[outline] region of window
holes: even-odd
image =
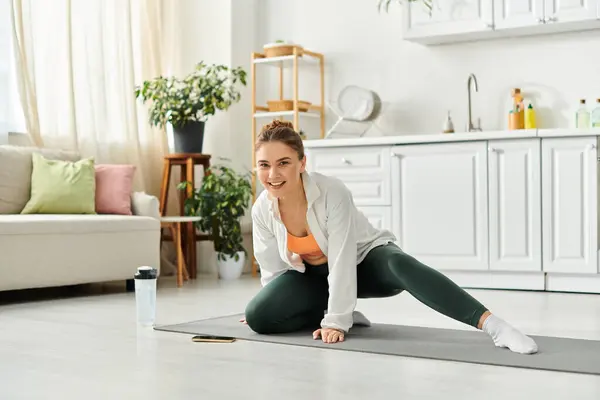
[[[10,14],[10,0],[0,0],[0,143],[7,143],[7,131],[25,131],[24,120],[21,111],[21,106],[18,97],[13,48],[12,47],[12,24]]]
[[[10,69],[9,54],[11,49],[10,42],[10,11],[9,0],[0,0],[0,131],[2,136],[8,128],[9,110],[10,83],[9,70]]]

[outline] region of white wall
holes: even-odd
[[[225,112],[218,112],[208,120],[205,130],[204,152],[213,155],[212,164],[219,162],[218,157],[225,157],[232,160],[232,165],[241,172],[251,169],[250,75],[250,53],[256,48],[256,16],[258,0],[179,0],[177,4],[179,23],[174,33],[178,50],[175,55],[173,73],[179,76],[187,74],[197,62],[204,61],[209,64],[223,64],[233,67],[243,66],[248,74],[248,85],[241,89],[242,98],[241,102],[232,106]],[[206,273],[215,273],[214,255],[211,242],[199,242],[198,249],[199,271]],[[244,246],[250,253],[252,249],[249,226],[250,216],[246,215],[242,222],[245,233]],[[199,186],[201,170],[197,172]],[[246,272],[251,264],[247,263]]]
[[[402,41],[402,13],[399,5],[391,4],[388,14],[377,11],[377,0],[263,0],[260,12],[264,17],[264,24],[259,30],[263,42],[279,39],[290,40],[326,55],[326,97],[334,100],[341,88],[351,83],[375,90],[386,104],[387,110],[379,124],[386,134],[421,133],[433,133],[441,130],[447,110],[451,110],[456,130],[464,129],[467,118],[467,76],[474,72],[478,78],[479,92],[473,95],[473,117],[480,117],[485,130],[505,128],[511,87],[520,87],[526,96],[531,95],[537,108],[540,127],[573,127],[573,111],[577,107],[579,98],[586,98],[589,104],[600,96],[600,32],[567,34],[429,47]],[[318,86],[301,88],[314,97]],[[273,93],[275,86],[271,85],[268,92]]]

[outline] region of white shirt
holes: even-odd
[[[321,323],[321,328],[334,328],[347,332],[353,324],[352,314],[357,304],[357,266],[374,247],[396,241],[395,237],[390,231],[375,229],[361,211],[356,208],[350,191],[339,179],[321,174],[304,172],[302,178],[308,204],[307,217],[308,226],[322,252],[327,256],[329,272],[328,278],[329,290],[328,309]],[[270,197],[265,189],[258,197],[252,208],[254,254],[261,271],[261,284],[265,286],[288,270],[293,269],[305,273],[305,266],[300,256],[287,250],[287,230],[280,217],[277,200]]]

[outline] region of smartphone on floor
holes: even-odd
[[[197,335],[192,337],[192,341],[197,342],[223,343],[231,343],[237,340],[233,337],[224,336],[206,335]]]

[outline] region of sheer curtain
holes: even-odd
[[[94,156],[97,163],[129,163],[137,166],[135,188],[158,196],[160,189],[162,169],[162,157],[168,150],[166,132],[148,125],[146,111],[134,97],[134,87],[143,81],[167,72],[169,56],[164,50],[170,48],[164,45],[169,38],[163,32],[168,23],[169,0],[11,0],[11,8],[18,88],[27,131],[35,145],[78,150],[84,156]]]
[[[8,143],[8,132],[13,131],[21,131],[25,128],[18,95],[15,74],[15,69],[11,36],[12,36],[11,19],[11,0],[0,0],[0,144],[4,144]]]

